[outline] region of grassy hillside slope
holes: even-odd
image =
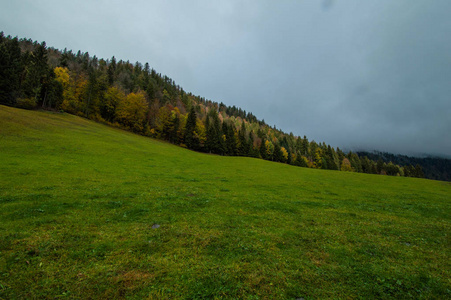
[[[451,298],[451,199],[451,187],[449,183],[420,179],[371,175],[300,168],[249,158],[215,156],[198,153],[65,114],[20,110],[0,105],[0,298],[148,298],[152,299],[183,298],[305,299],[326,298]]]

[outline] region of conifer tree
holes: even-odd
[[[266,140],[264,137],[261,142],[260,148],[259,150],[260,156],[261,158],[266,160],[267,159],[268,159],[266,148]]]
[[[323,159],[322,154],[322,149],[319,147],[315,147],[314,157],[314,161],[315,167],[319,169],[326,168],[325,162]]]
[[[246,132],[244,120],[238,133],[239,141],[239,150],[238,148],[239,155],[244,156],[248,155],[249,151],[249,146],[247,141],[245,132]]]
[[[42,85],[45,81],[45,77],[49,75],[48,54],[45,42],[41,42],[43,43],[37,45],[32,54],[29,58],[26,64],[27,64],[24,83],[23,82],[24,97],[33,97],[37,103],[42,104],[41,91]]]
[[[207,114],[205,122],[206,134],[205,150],[210,153],[212,152],[213,148],[213,136],[214,134],[212,125],[210,123],[210,118],[209,114]]]
[[[318,144],[313,140],[309,143],[308,150],[306,151],[308,151],[307,155],[312,161],[316,160],[316,153],[318,148]]]
[[[88,67],[88,84],[85,95],[85,116],[88,117],[92,111],[96,110],[97,107],[96,102],[99,89],[98,84],[97,75],[94,68],[92,67]]]
[[[373,162],[371,164],[371,174],[378,174],[376,164],[377,163]]]
[[[384,163],[382,159],[380,157],[379,160],[377,162],[376,166],[377,174],[381,174],[383,170]]]
[[[178,113],[173,111],[171,118],[171,126],[170,124],[171,129],[169,133],[169,141],[174,144],[178,144],[179,143],[178,138],[178,133],[180,125],[180,119]]]
[[[356,171],[354,172],[362,172],[362,168],[360,160],[357,154],[352,152],[349,152],[348,154],[348,158],[351,163],[352,168]]]
[[[424,178],[424,174],[422,168],[418,163],[415,167],[415,177],[420,178]]]
[[[284,162],[284,159],[283,154],[281,150],[281,148],[278,142],[277,142],[275,143],[274,143],[273,160],[273,161],[278,162]]]
[[[333,170],[337,170],[338,168],[337,164],[335,162],[334,157],[334,153],[331,146],[329,144],[325,149],[325,154],[324,159],[327,166],[327,169]]]
[[[115,80],[116,66],[117,68],[116,60],[114,56],[113,56],[111,60],[107,70],[108,82],[110,86],[114,84]]]
[[[237,154],[237,144],[235,136],[235,128],[233,124],[227,124],[226,127],[226,131],[223,131],[226,136],[226,146],[228,154],[233,156]],[[223,122],[224,125],[227,122]]]
[[[16,103],[16,99],[21,95],[20,87],[21,83],[21,78],[23,67],[21,53],[17,37],[9,40],[3,36],[3,32],[0,32],[0,99],[0,103],[9,105],[13,105]]]
[[[63,100],[63,87],[60,82],[56,80],[54,71],[52,69],[48,69],[48,73],[43,78],[41,85],[40,93],[40,97],[42,104],[41,103],[42,108],[56,108],[60,106]]]
[[[199,147],[199,142],[196,137],[195,134],[196,125],[197,117],[194,105],[192,105],[186,122],[184,140],[185,145],[190,149],[197,150]]]
[[[211,109],[207,115],[205,124],[206,130],[206,151],[217,154],[224,154],[225,150],[224,149],[224,141],[219,118],[216,109]]]
[[[294,164],[295,165],[301,167],[308,167],[305,157],[303,156],[302,156],[299,152],[297,156],[296,154],[296,158]]]
[[[303,142],[301,137],[299,137],[296,139],[295,146],[295,151],[293,152],[298,153],[302,153],[302,142]]]
[[[300,151],[301,153],[301,155],[306,156],[308,155],[309,143],[309,142],[306,136],[304,134],[303,140],[302,138],[302,143]]]
[[[371,173],[371,163],[368,158],[367,156],[363,157],[360,157],[361,164],[362,168],[362,172],[367,173]]]
[[[228,144],[228,126],[226,121],[225,120],[222,124],[222,139],[221,139],[224,146],[224,155],[230,155],[230,150]]]
[[[248,155],[249,157],[253,157],[258,158],[259,156],[259,151],[254,146],[254,134],[251,130],[251,132],[249,132],[248,145],[249,143],[249,151]]]
[[[215,109],[214,113],[213,124],[212,124],[214,129],[215,135],[215,145],[216,153],[223,155],[224,155],[225,149],[225,142],[223,138],[224,133],[223,135],[222,129],[221,122],[217,113]]]

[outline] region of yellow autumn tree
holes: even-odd
[[[86,74],[81,74],[74,83],[70,83],[75,85],[75,87],[74,100],[70,100],[75,102],[73,104],[76,108],[76,114],[80,116],[84,116],[83,112],[85,109],[86,92],[88,88],[88,80]]]
[[[266,154],[268,158],[268,159],[272,159],[273,154],[274,150],[274,146],[272,142],[268,140],[266,140],[265,143]]]
[[[84,116],[83,112],[85,108],[86,93],[88,85],[88,81],[86,75],[82,74],[76,77],[69,77],[69,83],[67,89],[63,90],[63,102],[61,108],[66,111],[80,116]]]
[[[287,162],[288,158],[288,151],[283,147],[281,147],[281,151],[283,159],[283,162]]]
[[[76,113],[79,108],[79,106],[75,99],[73,84],[74,83],[70,76],[68,68],[62,67],[56,67],[54,70],[55,75],[55,79],[63,86],[63,101],[61,105],[62,109],[71,113]]]
[[[139,92],[137,93],[131,93],[126,96],[123,100],[119,102],[116,112],[116,118],[119,123],[123,124],[126,128],[130,128],[135,132],[142,132],[144,127],[148,105],[145,96],[144,92]]]
[[[125,99],[125,95],[121,90],[116,87],[111,87],[106,90],[104,97],[104,101],[101,104],[100,109],[102,118],[108,122],[113,122],[116,118],[116,111],[119,104],[120,103]]]
[[[202,121],[198,119],[196,121],[196,125],[194,133],[195,136],[198,140],[200,145],[202,146],[205,144],[206,138],[206,129]]]
[[[57,67],[54,69],[55,77],[56,75],[55,79],[62,84],[63,88],[66,89],[68,88],[70,81],[70,77],[68,69],[65,67]]]
[[[167,139],[170,131],[171,129],[171,111],[167,106],[163,106],[159,108],[159,112],[157,116],[156,123],[156,130],[157,138],[162,139]]]
[[[314,162],[315,168],[324,168],[323,161],[323,152],[320,147],[315,150]]]

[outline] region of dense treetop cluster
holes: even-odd
[[[326,144],[308,140],[306,136],[302,137],[288,134],[257,119],[253,114],[236,107],[214,102],[186,92],[169,77],[159,74],[147,64],[118,60],[113,57],[107,60],[100,59],[87,53],[47,48],[45,42],[39,44],[30,40],[7,37],[0,33],[0,103],[27,109],[39,108],[63,111],[162,140],[194,150],[222,155],[247,156],[304,167],[367,173],[417,177],[424,177],[421,165],[397,165],[380,159],[376,161],[352,152],[345,153]]]

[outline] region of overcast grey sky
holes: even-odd
[[[282,130],[347,149],[379,150],[407,154],[451,154],[451,0],[324,0],[268,1],[263,0],[191,1],[184,0],[128,1],[86,0],[78,1],[0,0],[0,29],[7,34],[47,42],[48,46],[86,51],[98,57],[147,62],[157,71],[169,76],[186,90],[211,100],[240,107]]]

